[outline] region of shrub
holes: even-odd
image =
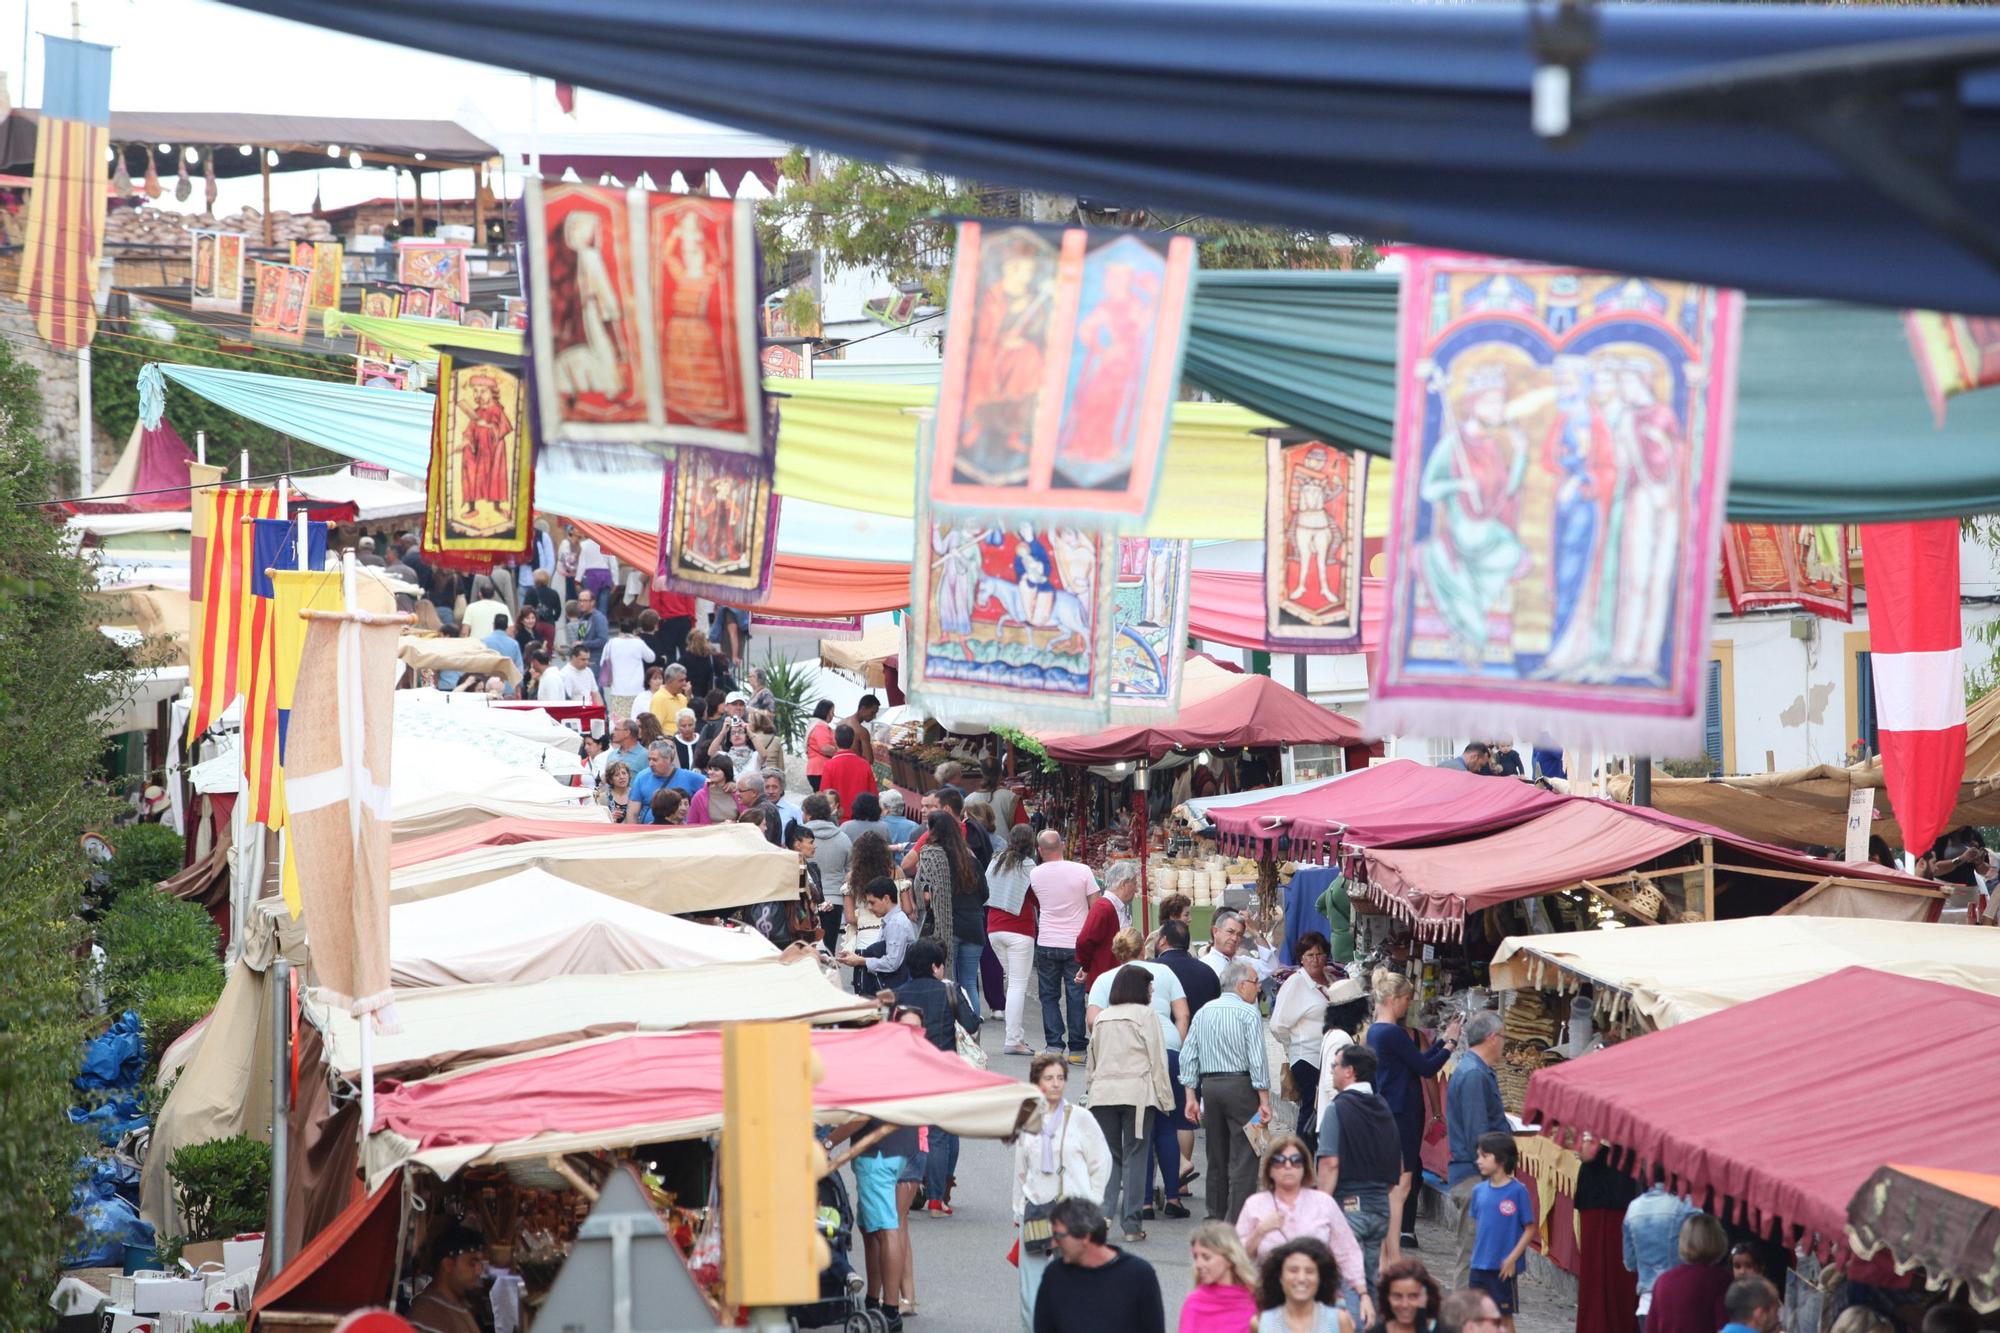
[[[106,956],[104,982],[107,1001],[113,1009],[140,1008],[145,997],[142,980],[150,977],[155,988],[164,986],[161,976],[191,974],[207,978],[214,994],[220,994],[222,972],[219,958],[220,934],[205,909],[148,886],[125,891],[105,914],[98,928],[98,941]]]
[[[181,1147],[167,1164],[186,1225],[186,1235],[198,1239],[214,1239],[264,1229],[271,1175],[271,1145],[242,1135]]]
[[[144,973],[134,984],[148,1065],[146,1080],[149,1084],[165,1052],[176,1039],[214,1010],[224,982],[219,971],[189,969],[177,972]]]
[[[153,886],[182,869],[184,839],[169,826],[148,823],[134,825],[115,831],[109,839],[115,851],[114,859],[107,865],[108,882],[105,900],[108,905],[128,889]]]

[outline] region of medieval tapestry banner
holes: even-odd
[[[767,471],[758,461],[731,452],[690,447],[679,450],[666,464],[660,523],[660,553],[655,590],[711,598],[734,605],[756,606],[768,597],[776,546],[778,499]]]
[[[444,243],[426,239],[402,239],[397,244],[397,282],[409,286],[433,289],[460,303],[470,300],[467,246],[462,243]]]
[[[433,299],[436,294],[431,288],[411,287],[400,292],[400,316],[415,318],[430,318],[433,312]]]
[[[1110,703],[1113,720],[1162,721],[1177,715],[1188,637],[1187,617],[1191,543],[1185,539],[1120,538],[1113,598],[1113,636],[1110,678]]]
[[[1914,310],[1904,312],[1905,331],[1937,424],[1944,424],[1947,398],[2000,383],[2000,319]]]
[[[292,244],[292,265],[308,268],[311,272],[308,296],[308,309],[340,309],[344,247],[338,242],[313,242],[297,241]]]
[[[752,206],[748,200],[712,199],[590,185],[530,182],[526,194],[529,237],[530,335],[542,438],[563,443],[635,443],[662,450],[690,444],[756,457],[770,468],[758,352],[758,266]]]
[[[306,268],[259,261],[255,267],[255,292],[251,322],[252,340],[303,344],[307,329],[308,315],[307,300],[312,270]]]
[[[1198,247],[1191,238],[1135,232],[961,222],[950,291],[954,328],[945,348],[929,494],[934,504],[960,514],[1001,506],[1014,513],[1110,515],[1133,526],[1151,510],[1177,390]]]
[[[1372,733],[1445,736],[1551,733],[1576,743],[1668,756],[1700,751],[1705,660],[1731,446],[1742,297],[1735,291],[1416,250],[1402,284],[1393,508],[1389,526],[1385,639],[1368,719]]]
[[[1362,542],[1367,460],[1364,456],[1315,441],[1290,442],[1274,435],[1267,439],[1267,482],[1265,548],[1265,611],[1267,643],[1301,651],[1350,652],[1361,649]]]
[[[195,230],[190,233],[192,248],[191,273],[191,304],[194,309],[234,312],[242,311],[243,270],[245,237],[239,234],[209,230]]]
[[[395,319],[402,313],[400,292],[391,288],[375,288],[363,292],[360,301],[360,313],[366,316]],[[356,357],[374,360],[386,359],[389,355],[387,350],[367,339],[356,335]]]
[[[1724,581],[1732,609],[1736,614],[1763,607],[1796,606],[1824,618],[1844,622],[1852,621],[1852,588],[1848,576],[1849,528],[1837,525],[1729,524],[1724,527],[1722,548]]]
[[[440,355],[422,550],[427,558],[450,567],[483,570],[531,549],[533,541],[533,471],[522,358],[460,351]]]
[[[822,639],[839,640],[857,640],[863,637],[863,617],[859,615],[824,617],[813,617],[794,615],[769,615],[759,612],[752,615],[752,625],[780,631],[812,634]]]

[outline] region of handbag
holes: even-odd
[[[1025,1203],[1020,1235],[1020,1253],[1028,1257],[1047,1257],[1052,1249],[1052,1225],[1050,1219],[1054,1206],[1064,1198],[1061,1187],[1066,1162],[1063,1154],[1070,1116],[1079,1113],[1076,1107],[1065,1108],[1064,1122],[1059,1135],[1056,1156],[1058,1163],[1058,1193],[1056,1198],[1044,1203]]]

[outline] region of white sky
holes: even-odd
[[[498,130],[525,131],[530,123],[530,82],[525,75],[265,16],[211,0],[77,0],[84,39],[114,46],[111,105],[115,111],[202,111],[463,120],[473,113]],[[10,96],[16,105],[39,106],[42,80],[42,32],[69,35],[72,0],[0,0],[0,67],[7,71]],[[300,211],[310,208],[317,187],[327,208],[391,194],[391,172],[376,168],[278,174],[273,177],[272,206]],[[637,131],[691,125],[686,119],[585,91],[579,92],[580,116],[590,127]],[[219,211],[261,204],[262,182],[255,176],[220,180]],[[549,82],[542,81],[539,120],[546,133],[582,128],[560,115]],[[433,197],[432,181],[442,180],[447,198],[471,196],[471,171],[426,174],[425,197]],[[197,167],[194,193],[185,206],[172,200],[172,177],[156,207],[199,212],[204,197]],[[28,82],[22,82],[24,17]]]

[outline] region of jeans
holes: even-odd
[[[976,943],[954,942],[953,976],[968,1001],[972,1018],[977,1022],[982,1016],[980,999],[981,981],[981,966],[986,947],[984,942]]]
[[[1147,1154],[1157,1110],[1152,1106],[1108,1105],[1090,1108],[1103,1133],[1112,1155],[1112,1167],[1103,1202],[1103,1210],[1107,1218],[1119,1222],[1127,1235],[1141,1232],[1141,1210],[1145,1202]]]
[[[1035,970],[1035,947],[1032,937],[1015,932],[994,932],[989,935],[989,942],[1000,960],[1005,977],[1004,1042],[1006,1046],[1018,1048],[1026,1045],[1023,1027],[1024,1010],[1029,984]]]
[[[1386,1197],[1364,1201],[1356,1196],[1343,1194],[1336,1188],[1334,1196],[1362,1252],[1366,1286],[1373,1293],[1378,1285],[1381,1248],[1389,1232],[1389,1206]]]
[[[1174,1200],[1180,1192],[1180,1155],[1178,1132],[1185,1124],[1181,1109],[1185,1096],[1179,1077],[1180,1051],[1168,1050],[1167,1055],[1169,1070],[1169,1084],[1176,1101],[1175,1111],[1155,1114],[1149,1146],[1146,1178],[1149,1190],[1156,1164],[1163,1185],[1162,1204]]]
[[[1022,1330],[1026,1333],[1031,1333],[1034,1325],[1034,1310],[1044,1272],[1051,1259],[1051,1255],[1031,1256],[1024,1252],[1019,1257],[1019,1269]]]
[[[1067,1051],[1082,1054],[1087,1048],[1087,1033],[1085,1027],[1085,986],[1076,979],[1077,971],[1074,948],[1058,948],[1036,945],[1035,958],[1042,1008],[1044,1048],[1050,1052],[1065,1050],[1065,1040],[1063,1000],[1067,1000]]]
[[[929,1148],[925,1171],[924,1188],[928,1200],[943,1200],[947,1196],[950,1179],[954,1175],[959,1156],[960,1142],[956,1135],[932,1125],[929,1131]]]

